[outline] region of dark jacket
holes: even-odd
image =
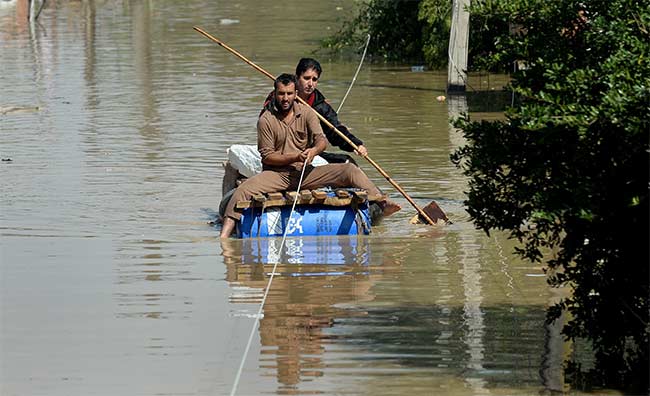
[[[323,94],[316,89],[314,93],[314,100],[311,106],[313,108],[333,125],[357,146],[363,145],[363,142],[355,136],[343,125],[339,121],[336,112],[327,101]],[[331,145],[336,146],[345,151],[350,152],[354,150],[338,133],[331,128],[327,127],[321,120],[320,124],[327,139]],[[264,109],[270,109],[273,104],[273,92],[271,92],[264,103]]]
[[[357,146],[363,145],[363,142],[351,133],[345,126],[340,123],[336,112],[327,101],[323,94],[317,89],[314,92],[315,98],[312,107],[333,125]],[[342,150],[350,152],[354,150],[341,136],[332,129],[328,127],[321,121],[321,126],[330,144],[338,147]]]

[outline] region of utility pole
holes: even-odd
[[[29,23],[34,22],[36,18],[36,14],[35,5],[36,0],[30,0],[29,19]]]
[[[469,34],[469,13],[467,10],[470,4],[470,0],[453,0],[452,19],[448,55],[449,53],[448,66],[448,76],[447,93],[465,92],[466,88],[468,48]]]

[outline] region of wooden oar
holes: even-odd
[[[431,225],[435,225],[437,220],[442,220],[448,223],[448,218],[436,203],[433,201],[426,207],[432,209],[427,211],[436,218],[436,222],[422,209],[414,201],[378,164],[367,155],[364,158],[399,192],[403,195],[406,199],[417,211],[424,220]],[[245,57],[241,54],[218,39],[195,25],[193,29],[205,36],[245,62],[252,67],[274,81],[276,77]],[[314,111],[314,112],[323,123],[340,135],[353,149],[358,151],[358,146],[347,137],[325,118],[310,106],[301,98],[297,94],[296,98],[302,103]]]

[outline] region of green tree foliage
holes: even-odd
[[[370,34],[372,39],[368,47],[368,53],[375,56],[380,56],[389,61],[395,61],[404,58],[411,60],[422,59],[422,27],[417,18],[419,0],[371,0],[362,4],[357,16],[351,20],[344,22],[343,28],[335,35],[324,40],[322,44],[334,52],[340,51],[350,47],[362,48],[366,40],[366,34]]]
[[[573,294],[549,311],[548,320],[555,320],[562,311],[568,311],[570,319],[563,332],[570,339],[586,338],[593,344],[596,360],[595,376],[608,386],[627,388],[646,395],[648,390],[649,317],[649,174],[650,156],[650,9],[646,1],[624,0],[486,0],[473,2],[471,17],[485,26],[511,25],[511,34],[495,35],[494,49],[485,60],[487,65],[510,64],[518,60],[523,67],[513,75],[511,87],[519,99],[518,106],[507,111],[505,121],[475,122],[467,116],[457,121],[469,143],[452,154],[452,159],[469,178],[468,209],[476,225],[487,232],[493,229],[505,230],[520,242],[519,254],[533,261],[542,261],[544,252],[553,252],[547,262],[551,286],[569,286]]]
[[[372,36],[368,49],[369,54],[391,62],[423,62],[434,69],[446,67],[448,59],[448,50],[452,11],[452,0],[368,0],[362,3],[356,17],[343,23],[341,30],[322,41],[321,45],[334,53],[341,53],[350,49],[359,50],[363,48],[368,33]],[[493,53],[495,49],[494,36],[508,32],[509,26],[507,21],[493,20],[487,25],[484,20],[470,19],[469,62],[469,69],[485,68],[485,63],[473,63],[474,59],[481,60],[483,56]],[[497,62],[490,66],[490,70],[504,70],[504,65]]]
[[[423,24],[423,45],[422,49],[425,61],[430,67],[435,68],[446,67],[448,58],[448,50],[451,25],[452,1],[448,0],[420,0],[418,16],[419,22]]]
[[[451,0],[368,0],[362,4],[356,17],[344,23],[340,31],[322,42],[323,46],[336,53],[351,48],[363,48],[368,33],[372,36],[368,49],[368,53],[388,61],[407,62],[420,62],[425,61],[429,66],[438,67],[446,65],[451,6]]]

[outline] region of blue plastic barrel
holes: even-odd
[[[292,214],[290,206],[285,206],[265,208],[249,208],[245,209],[237,230],[238,238],[270,237],[282,236],[287,229],[287,236],[320,236],[370,234],[371,224],[367,202],[358,205],[342,206],[310,205],[297,205]]]

